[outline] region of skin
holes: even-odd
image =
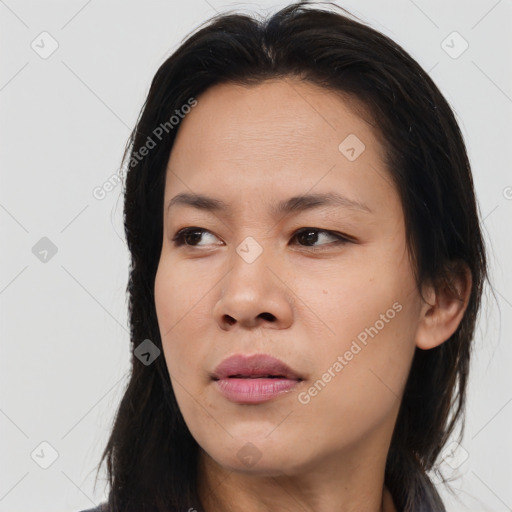
[[[312,84],[288,78],[249,87],[227,84],[214,86],[198,97],[198,104],[182,121],[168,164],[165,188],[163,245],[155,283],[155,301],[164,354],[176,398],[188,428],[200,446],[199,491],[207,512],[237,510],[252,512],[275,511],[356,512],[395,511],[394,505],[384,483],[385,460],[415,348],[431,349],[449,338],[462,319],[469,292],[469,279],[458,284],[464,300],[458,301],[425,285],[423,302],[416,285],[405,240],[404,219],[400,199],[383,162],[383,149],[376,129],[361,117],[353,101]],[[236,353],[265,353],[279,358],[305,378],[295,389],[260,405],[235,404],[220,394],[209,376],[224,358]],[[292,196],[333,191],[365,204],[370,211],[350,207],[328,206],[273,217],[270,206]],[[358,335],[384,316],[389,320],[345,366],[306,404],[298,400],[349,348]],[[230,204],[230,211],[206,211],[180,204],[167,211],[168,201],[181,192],[206,194]],[[352,162],[337,147],[349,134],[355,134],[365,145],[365,150]],[[248,236],[256,240],[263,252],[250,264],[235,251]],[[173,235],[186,226],[206,229],[181,247],[172,242]],[[293,235],[301,228],[315,228],[347,235],[352,241],[337,244],[329,232],[318,231],[318,238]],[[248,466],[238,454],[248,451],[250,442],[257,461]],[[385,314],[396,302],[402,307],[390,320]]]

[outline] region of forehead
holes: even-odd
[[[244,86],[229,83],[213,86],[197,98],[198,104],[182,121],[169,159],[166,182],[166,197],[183,192],[203,193],[214,191],[245,199],[268,197],[273,192],[288,190],[288,195],[301,194],[313,188],[315,192],[328,192],[335,189],[356,200],[364,201],[361,194],[371,180],[390,181],[383,166],[384,154],[383,147],[361,104],[354,99],[303,81],[292,79],[269,80],[258,85]]]
[[[337,148],[341,136],[353,133],[369,142],[379,136],[368,121],[369,116],[361,101],[347,94],[331,91],[308,82],[290,78],[266,81],[256,85],[247,86],[230,83],[215,85],[198,97],[198,106],[191,111],[181,123],[174,147],[191,144],[197,147],[207,146],[212,152],[217,144],[231,144],[232,148],[240,152],[264,146],[269,152],[269,143],[282,149],[299,144],[305,149],[318,148],[321,141],[324,147],[331,143]],[[193,132],[194,140],[190,140],[189,133]]]

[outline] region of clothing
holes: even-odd
[[[104,510],[104,506],[106,509],[106,503],[101,503],[103,504],[98,505],[98,507],[85,510],[79,512],[103,512]]]

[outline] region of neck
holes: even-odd
[[[238,468],[224,468],[201,449],[198,462],[199,494],[205,512],[227,512],[243,510],[247,512],[274,512],[278,511],[331,512],[396,512],[391,495],[384,485],[384,470],[387,451],[380,451],[381,455],[376,457],[375,444],[367,441],[364,447],[322,458],[290,475],[277,472],[268,466],[258,470],[242,471]]]

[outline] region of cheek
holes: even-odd
[[[349,260],[340,264],[326,265],[321,272],[303,272],[307,277],[288,282],[299,299],[295,305],[301,312],[297,317],[299,321],[304,320],[305,324],[322,330],[315,332],[328,340],[349,340],[376,324],[379,331],[393,331],[407,316],[408,322],[413,319],[400,310],[413,299],[415,289],[414,282],[408,266],[395,261],[385,261],[374,254],[370,254],[363,259]]]
[[[304,326],[310,340],[322,345],[323,350],[315,353],[315,373],[313,381],[320,379],[318,389],[322,390],[325,400],[349,407],[356,415],[362,400],[377,410],[382,407],[389,408],[401,394],[408,375],[415,348],[415,335],[418,323],[418,310],[419,298],[409,266],[391,261],[380,260],[378,264],[372,265],[371,261],[342,273],[334,271],[329,272],[330,279],[317,281],[304,282],[301,293],[305,294],[309,288],[308,305],[313,311],[318,312],[323,326],[319,337],[318,322]],[[326,381],[334,383],[325,385],[326,393],[322,387]]]
[[[204,307],[205,301],[200,301],[205,292],[194,287],[194,282],[184,272],[178,273],[171,270],[176,267],[170,261],[166,263],[160,263],[155,278],[155,306],[164,354],[170,374],[180,381],[192,373],[188,370],[194,362],[192,354],[196,353],[201,338],[194,328],[199,329],[199,325],[190,320],[198,314],[205,314]]]
[[[169,260],[159,265],[155,279],[155,304],[162,343],[163,354],[170,377],[172,387],[179,408],[186,424],[196,438],[201,439],[210,437],[215,429],[216,425],[205,411],[210,408],[204,389],[205,380],[200,377],[200,364],[207,355],[208,346],[205,342],[204,318],[207,318],[205,289],[188,272],[176,271],[177,266]],[[201,433],[204,425],[205,433]]]
[[[197,411],[198,400],[206,406],[208,402],[205,391],[210,379],[205,369],[205,362],[211,361],[215,348],[211,343],[214,324],[212,298],[215,293],[219,278],[213,271],[208,261],[192,260],[184,264],[168,256],[161,259],[155,278],[155,304],[162,345],[163,353],[177,402],[185,418],[204,422],[209,417],[204,417],[201,406]]]
[[[215,284],[215,280],[212,276],[211,268],[196,263],[192,260],[190,265],[180,265],[174,258],[162,256],[155,278],[155,305],[160,326],[174,331],[186,324],[190,325],[190,318],[199,314],[206,318],[207,313],[205,306],[208,300],[208,294]]]
[[[409,372],[415,348],[413,343],[414,323],[410,308],[396,301],[374,299],[362,309],[347,301],[347,308],[337,316],[335,326],[337,335],[329,337],[330,341],[315,339],[315,346],[324,345],[321,351],[310,348],[315,370],[309,382],[309,387],[296,397],[300,405],[295,416],[305,423],[316,423],[322,417],[320,430],[334,443],[345,444],[364,436],[384,422],[394,421]]]

